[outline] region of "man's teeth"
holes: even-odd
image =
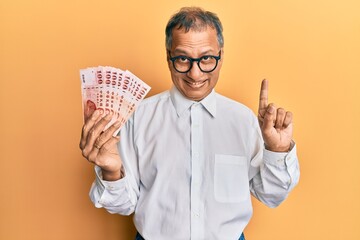
[[[204,82],[197,82],[193,83],[190,84],[194,85],[199,85],[203,83]]]
[[[187,83],[193,86],[197,86],[201,85],[205,83],[205,81],[201,81],[203,82],[189,82]]]

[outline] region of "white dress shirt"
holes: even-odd
[[[283,201],[299,180],[299,169],[295,146],[287,153],[276,153],[265,150],[257,119],[251,110],[245,106],[212,91],[206,98],[199,102],[188,100],[174,87],[172,89],[144,100],[132,117],[121,131],[119,149],[125,172],[125,178],[112,182],[102,180],[101,170],[96,166],[96,178],[90,191],[90,197],[96,207],[104,207],[111,213],[128,215],[134,212],[134,222],[137,230],[147,240],[237,240],[248,223],[252,215],[251,193],[262,202],[270,207],[275,207]]]

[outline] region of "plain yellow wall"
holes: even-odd
[[[171,87],[164,46],[164,28],[169,17],[182,6],[197,5],[218,13],[224,25],[225,57],[217,91],[246,104],[256,112],[260,82],[264,77],[270,80],[270,100],[293,111],[295,118],[295,134],[301,166],[300,184],[279,208],[269,209],[254,200],[254,216],[245,232],[248,240],[275,239],[279,240],[328,239],[360,240],[360,159],[358,155],[360,126],[360,0],[331,1],[319,0],[253,0],[231,1],[210,0],[194,1],[167,0],[139,1],[107,0],[98,1],[88,0],[0,0],[0,170],[0,239],[21,240],[64,240],[93,239],[122,240],[133,239],[135,232],[130,218],[108,214],[104,209],[96,209],[89,200],[88,193],[93,177],[93,167],[82,158],[78,145],[82,121],[79,69],[90,66],[109,65],[130,70],[153,87],[149,96]]]

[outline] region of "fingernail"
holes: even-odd
[[[275,109],[274,106],[271,105],[270,107],[269,105],[268,112],[272,114],[273,113]]]

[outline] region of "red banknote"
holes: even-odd
[[[128,70],[124,71],[120,69],[112,67],[107,67],[100,66],[98,67],[93,67],[80,70],[84,119],[85,120],[97,109],[106,114],[111,114],[113,117],[110,123],[106,127],[105,129],[115,122],[117,121],[121,121],[121,125],[115,134],[117,134],[121,128],[130,117],[140,103],[151,89],[152,88]]]

